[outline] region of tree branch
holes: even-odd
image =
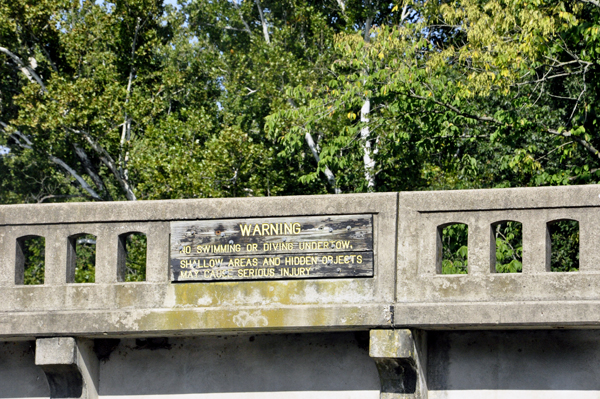
[[[449,104],[443,103],[432,98],[426,98],[418,95],[410,94],[410,97],[427,101],[431,101],[439,105],[449,109],[461,116],[485,122],[490,122],[495,124],[502,125],[502,123],[494,118],[485,116],[481,117],[476,115],[466,113],[461,111],[457,108]],[[561,136],[567,138],[571,138],[582,146],[593,156],[600,160],[600,151],[594,147],[591,143],[577,136],[575,136],[570,132],[560,132],[555,129],[544,127],[544,130],[549,133],[557,136]]]
[[[600,169],[600,168],[594,168],[587,171],[587,173],[592,174],[593,174],[599,171]],[[572,181],[573,181],[581,177],[581,175],[575,175],[577,176],[572,176],[567,180]]]
[[[125,113],[120,143],[120,148],[118,160],[118,166],[121,178],[124,180],[126,186],[128,187],[128,169],[127,165],[129,156],[129,149],[124,150],[125,144],[130,142],[131,136],[131,124],[132,120],[125,108]],[[127,88],[125,103],[125,107],[127,106],[130,98],[132,83],[135,72],[135,52],[141,26],[141,19],[138,16],[131,48],[131,64]],[[129,195],[128,191],[126,189],[126,195]]]
[[[305,133],[305,139],[318,165],[320,161],[320,157],[314,141],[311,134],[308,132]],[[331,171],[327,165],[325,165],[325,169],[323,171],[329,183],[334,189],[335,194],[341,194],[341,189],[336,186],[336,180],[334,175]]]
[[[249,26],[245,20],[243,16],[242,12],[238,5],[236,0],[233,1],[234,6],[237,10],[240,18],[245,28],[244,30],[250,35],[252,35],[252,32]]]
[[[141,24],[141,19],[138,17],[136,26],[134,34],[134,38],[132,42],[131,55],[131,65],[126,93],[126,98],[125,103],[126,105],[129,101],[131,90],[135,69],[135,54],[139,31]],[[125,120],[122,126],[122,130],[121,147],[123,144],[124,138],[128,129],[128,118],[126,113]]]
[[[424,97],[411,93],[409,97],[426,101],[430,101],[436,104],[446,108],[452,111],[461,116],[485,122],[489,122],[502,125],[503,124],[494,118],[485,116],[479,116],[472,114],[466,113],[453,106],[450,104],[444,103],[434,99],[435,98],[428,98]]]
[[[585,140],[579,137],[574,135],[570,132],[560,132],[557,130],[549,128],[546,128],[546,131],[554,135],[571,138],[577,142],[585,148],[590,154],[594,156],[600,160],[600,152],[592,144]]]
[[[320,158],[318,149],[316,145],[310,132],[306,132],[305,139],[312,153],[315,160],[318,165],[320,162]],[[325,165],[325,169],[323,171],[329,183],[334,190],[335,194],[341,194],[342,192],[340,188],[336,184],[335,174],[329,169],[328,165]],[[298,108],[294,100],[288,97],[288,103],[294,108]]]
[[[586,73],[585,72],[585,70],[578,70],[574,72],[567,72],[549,76],[545,76],[539,79],[529,81],[521,82],[514,85],[518,87],[521,86],[529,85],[535,83],[542,83],[556,78],[565,77],[582,74]]]
[[[112,201],[112,199],[102,180],[96,171],[86,152],[79,145],[75,143],[73,144],[76,154],[81,161],[87,173],[90,177],[96,186],[102,192],[106,194],[107,200]]]
[[[258,8],[259,14],[261,21],[263,32],[264,37],[267,44],[270,44],[270,38],[269,36],[267,23],[264,17],[262,8],[261,8],[259,0],[255,0],[255,2]]]
[[[117,180],[117,181],[125,193],[127,199],[131,201],[135,201],[136,197],[131,188],[127,180],[121,175],[117,166],[114,160],[106,150],[98,143],[94,140],[88,132],[82,130],[78,130],[70,128],[68,129],[74,133],[82,135],[92,148],[99,155],[99,159],[106,165]]]
[[[83,189],[89,193],[91,197],[97,200],[103,200],[83,178],[73,169],[62,160],[55,156],[46,152],[43,152],[52,162],[58,165],[62,168],[74,178],[79,184]],[[33,144],[29,138],[17,129],[14,129],[14,135],[11,135],[12,137],[17,136],[27,144],[21,143],[17,138],[16,143],[23,148],[34,150]],[[0,125],[2,126],[2,130],[6,131],[8,125],[0,121]]]
[[[94,199],[102,201],[103,200],[89,185],[76,171],[59,158],[52,155],[48,154],[49,159],[56,164],[60,166],[72,176],[73,176],[83,189],[89,193]]]
[[[28,79],[31,83],[36,83],[40,86],[43,93],[48,92],[43,82],[38,74],[29,66],[24,63],[21,58],[4,47],[0,47],[0,52],[1,52],[9,56],[18,66],[21,71]]]
[[[588,3],[593,5],[597,7],[600,7],[600,2],[596,0],[578,0],[584,3]]]

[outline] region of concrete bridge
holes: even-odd
[[[212,399],[285,398],[600,398],[600,186],[567,187],[258,198],[0,206],[0,398],[109,398],[113,399],[186,398]],[[318,254],[322,274],[315,279],[292,274],[292,278],[256,278],[233,281],[179,281],[173,254],[185,253],[183,242],[174,238],[176,234],[205,234],[196,226],[227,225],[227,220],[290,222],[303,219],[317,241],[328,232],[311,220],[357,220],[356,214],[364,219],[367,232],[353,235],[369,241],[360,255],[373,260],[365,274],[352,278]],[[579,271],[565,273],[551,271],[549,225],[560,220],[573,220],[579,223]],[[496,273],[493,226],[504,221],[521,222],[523,234],[522,273]],[[468,224],[468,274],[441,274],[442,228],[452,223]],[[147,235],[146,277],[144,282],[124,282],[124,237],[133,232]],[[34,236],[45,237],[45,272],[43,285],[24,285],[23,241]],[[96,235],[95,283],[74,283],[75,239],[83,234]],[[334,264],[355,255],[334,251]],[[339,235],[350,234],[356,224],[349,224]],[[233,237],[228,242],[233,249],[237,242]],[[225,227],[215,237],[225,237]]]

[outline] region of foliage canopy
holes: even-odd
[[[600,178],[599,98],[600,4],[597,0],[322,0],[187,0],[175,7],[158,0],[119,0],[98,2],[90,0],[0,0],[0,203],[282,195],[382,191],[508,187],[597,183]],[[499,267],[519,271],[519,249],[505,245],[508,239],[497,243]],[[496,233],[515,238],[521,233],[507,225]]]

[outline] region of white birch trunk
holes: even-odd
[[[364,174],[367,184],[367,188],[370,193],[375,190],[375,179],[374,175],[375,161],[373,158],[373,150],[371,146],[369,121],[370,107],[370,99],[366,97],[361,109],[361,116],[360,120],[364,125],[361,129],[361,137],[363,144],[363,154]]]
[[[370,98],[365,96],[363,104],[361,108],[360,121],[363,126],[361,129],[361,137],[363,145],[363,156],[364,174],[367,185],[368,192],[372,192],[375,191],[375,176],[374,172],[375,166],[375,161],[373,157],[373,153],[371,141],[371,135],[369,123],[369,116],[371,109]],[[370,41],[370,31],[372,22],[372,18],[368,18],[365,22],[364,37],[364,41],[369,44]],[[366,69],[364,72],[365,75],[370,72]],[[366,85],[366,78],[362,83]]]
[[[268,26],[265,18],[264,17],[263,11],[260,5],[260,4],[259,0],[255,0],[255,2],[258,8],[260,18],[264,36],[265,40],[267,44],[270,44],[270,37],[268,31]]]

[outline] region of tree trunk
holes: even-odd
[[[375,177],[374,173],[375,165],[375,161],[373,158],[373,151],[371,142],[369,122],[369,116],[371,109],[370,98],[365,95],[362,107],[361,108],[360,121],[363,126],[361,129],[361,137],[363,145],[363,154],[364,174],[367,185],[367,191],[371,192],[375,191]],[[364,41],[369,44],[370,41],[370,30],[373,19],[370,16],[365,22],[364,37]],[[362,71],[366,76],[369,72],[368,70]],[[362,83],[366,83],[366,78]]]
[[[324,173],[329,183],[334,190],[335,194],[341,194],[342,192],[340,188],[336,184],[336,180],[334,175],[327,165],[325,167]],[[321,162],[317,147],[311,135],[308,131],[305,135],[305,139],[317,163]]]
[[[361,117],[360,121],[365,125],[361,129],[361,138],[363,141],[363,154],[364,174],[367,185],[367,189],[369,192],[373,192],[375,188],[375,180],[374,173],[375,161],[373,158],[373,152],[370,137],[370,127],[368,126],[370,109],[370,99],[366,97],[361,109]]]
[[[259,0],[255,0],[255,2],[258,8],[260,18],[264,36],[265,40],[267,44],[270,44],[270,37],[268,32],[268,28],[266,20],[264,17],[263,11],[260,5],[260,1]]]

